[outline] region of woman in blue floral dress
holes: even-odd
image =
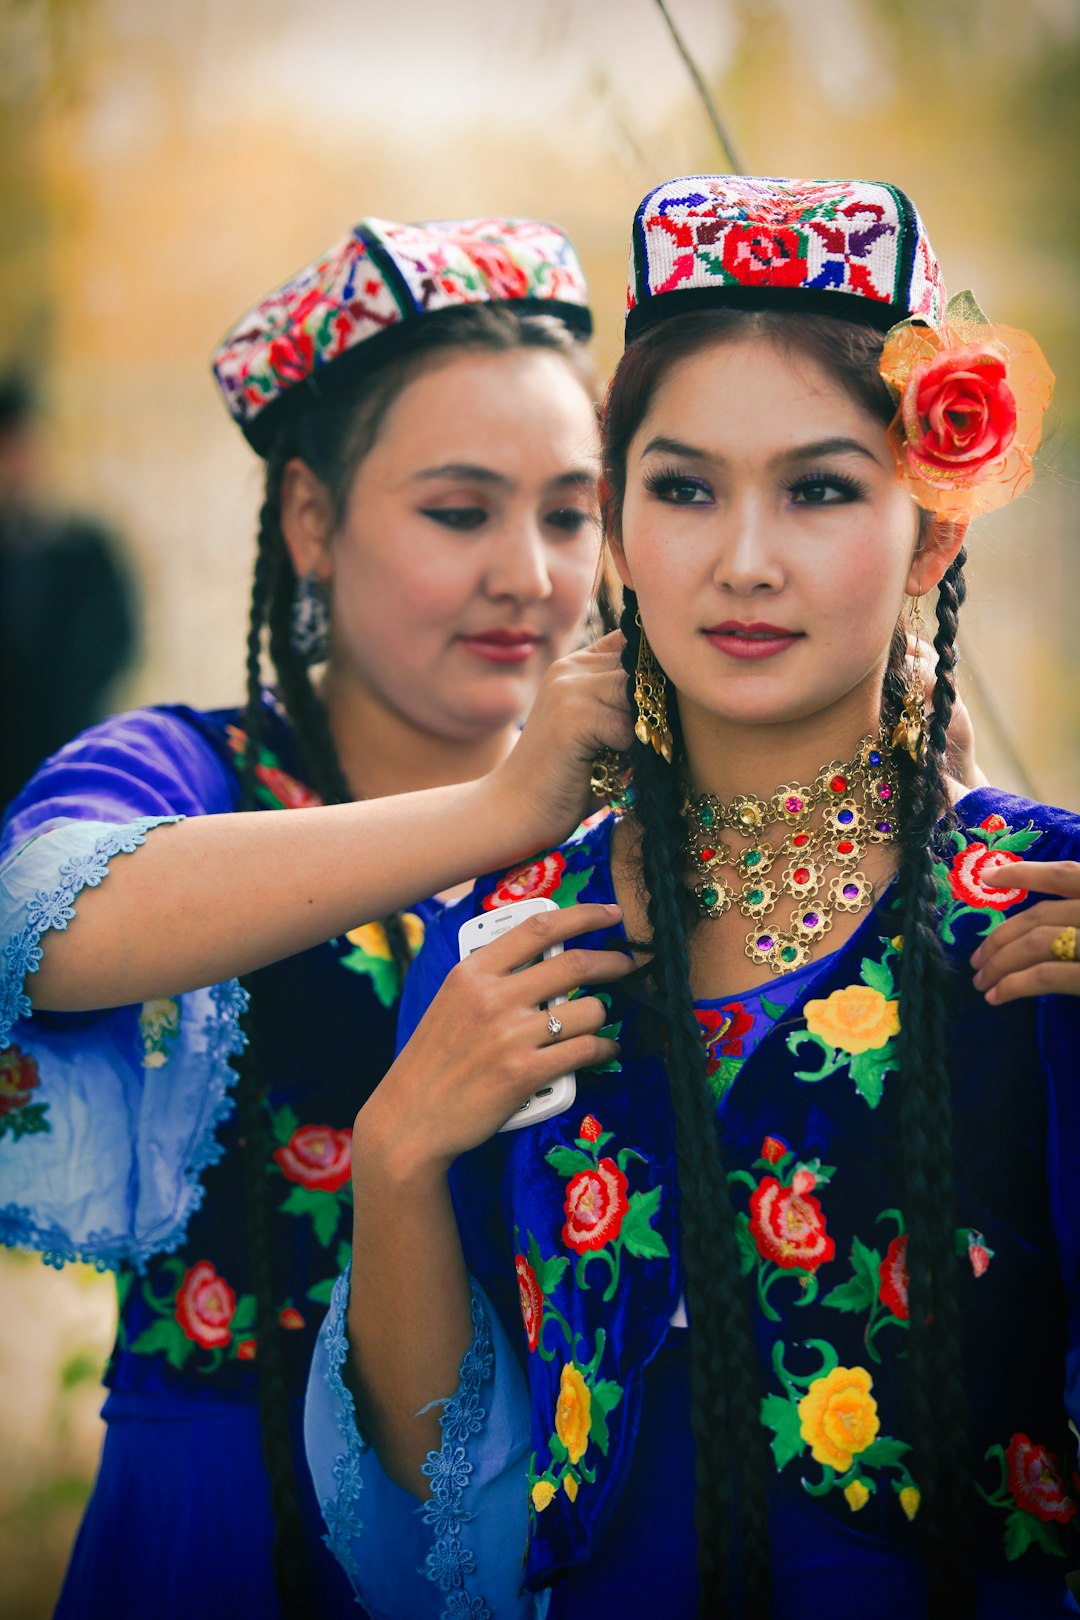
[[[634,221],[627,349],[605,402],[602,493],[608,541],[625,589],[625,669],[637,716],[625,809],[509,874],[485,879],[433,927],[405,993],[396,1063],[355,1122],[356,1222],[351,1273],[338,1284],[312,1369],[307,1447],[331,1542],[363,1600],[385,1616],[705,1616],[1044,1617],[1078,1613],[1066,1577],[1080,1565],[1075,1463],[1080,1404],[1079,816],[953,779],[946,762],[967,522],[1025,487],[1052,378],[1029,337],[988,323],[969,293],[948,303],[925,231],[908,198],[888,185],[690,176],[650,192]],[[575,940],[576,997],[545,1010],[561,981],[550,962],[523,965],[567,928],[561,910],[456,966],[458,927],[531,892],[567,907],[617,906],[605,928]],[[572,1109],[504,1136],[492,1133],[530,1091],[537,1057],[554,1049],[578,1078]],[[904,599],[936,592],[936,687],[929,703],[904,647]]]
[[[267,466],[249,632],[247,707],[207,714],[176,706],[122,715],[76,739],[47,762],[11,806],[2,843],[4,977],[0,1000],[0,1235],[8,1241],[118,1269],[121,1320],[108,1370],[104,1459],[59,1605],[61,1616],[276,1615],[273,1541],[285,1612],[322,1615],[354,1604],[323,1546],[298,1437],[300,1401],[314,1337],[351,1234],[350,1129],[357,1107],[391,1063],[401,976],[440,902],[417,901],[569,832],[581,816],[594,746],[626,725],[617,649],[606,642],[572,655],[539,687],[551,660],[579,642],[597,565],[595,413],[581,341],[590,325],[583,279],[570,243],[552,226],[487,220],[419,227],[367,222],[248,314],[222,343],[214,364],[229,410]],[[277,681],[263,690],[259,655],[266,636]]]

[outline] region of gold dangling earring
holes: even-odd
[[[654,657],[638,612],[635,619],[640,631],[634,698],[638,713],[634,734],[644,746],[650,745],[671,765],[673,758],[673,739],[667,718],[667,679]]]
[[[924,762],[926,751],[925,715],[925,688],[922,676],[918,648],[922,638],[922,626],[919,597],[913,597],[911,601],[910,628],[916,639],[916,648],[912,656],[905,689],[901,718],[892,732],[891,745],[894,752],[901,750],[906,751],[915,765]]]

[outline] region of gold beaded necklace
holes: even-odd
[[[743,795],[726,805],[710,794],[686,799],[682,812],[687,831],[686,847],[694,875],[694,889],[702,916],[720,917],[734,905],[755,925],[746,937],[745,954],[777,975],[794,970],[809,961],[814,947],[832,927],[833,912],[859,913],[873,903],[874,885],[858,868],[868,844],[892,842],[896,836],[897,780],[889,758],[889,746],[883,735],[862,739],[850,764],[834,762],[820,769],[810,787],[790,783],[777,789],[767,800]],[[783,894],[795,901],[785,928],[767,922]],[[763,835],[767,828],[780,822],[790,829],[775,848]],[[720,834],[732,832],[748,842],[744,848],[732,850]],[[769,874],[785,855],[788,861],[776,882]],[[736,875],[739,888],[728,882],[724,869]]]

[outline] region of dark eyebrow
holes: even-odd
[[[833,437],[793,448],[776,456],[774,462],[810,461],[830,455],[857,454],[880,464],[880,460],[866,445],[854,439],[845,437]],[[694,461],[723,462],[724,458],[680,440],[658,436],[648,442],[641,453],[642,459],[652,453],[662,453]]]
[[[652,453],[661,453],[696,460],[713,460],[717,459],[704,450],[693,446],[683,441],[662,436],[657,436],[650,440],[644,447],[641,453],[641,460]]]
[[[549,487],[558,488],[571,488],[582,489],[590,493],[594,492],[598,482],[597,472],[586,469],[574,469],[558,475],[550,480]]]
[[[468,482],[475,482],[504,487],[512,487],[512,480],[492,469],[475,464],[459,463],[448,463],[437,467],[425,469],[412,475],[413,481],[434,481],[440,479],[449,479]]]

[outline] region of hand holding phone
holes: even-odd
[[[476,951],[500,938],[527,918],[541,912],[559,909],[555,902],[546,897],[536,897],[480,913],[463,924],[458,934],[459,959],[464,960]],[[576,1097],[576,1077],[572,1071],[556,1078],[532,1094],[499,1129],[504,1132],[548,1119],[570,1107]],[[542,959],[551,959],[564,951],[563,943],[557,942],[524,966],[530,966]],[[558,995],[541,1006],[549,1010],[566,1001],[565,995]]]

